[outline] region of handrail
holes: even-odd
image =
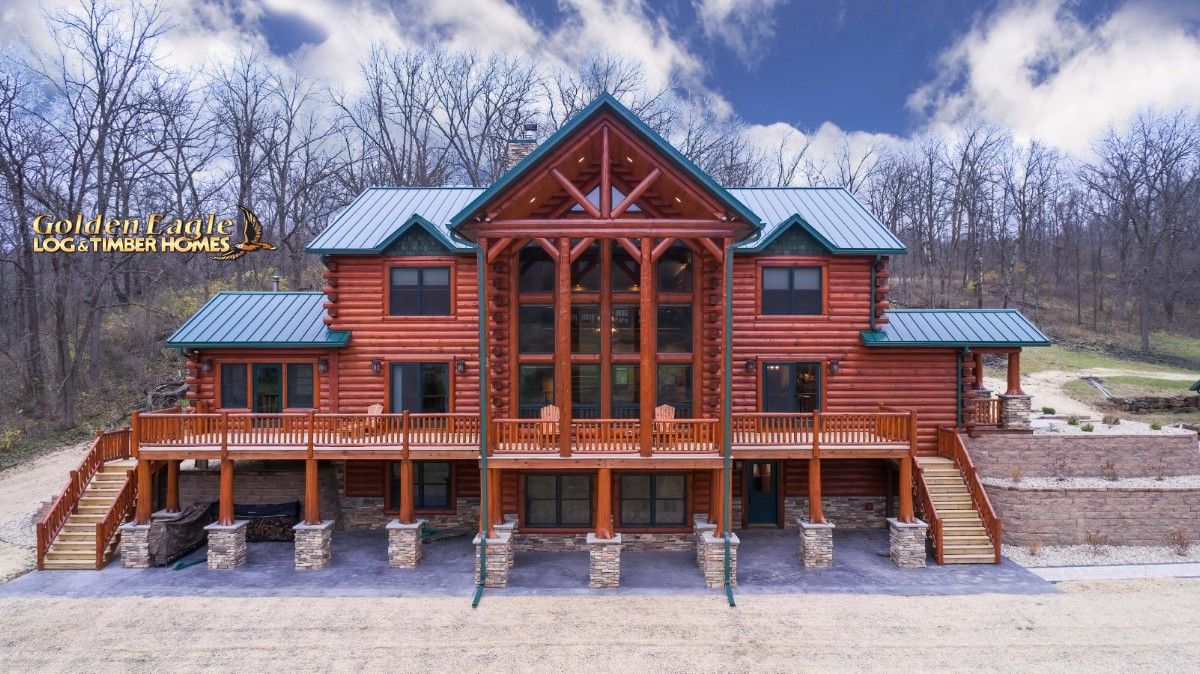
[[[977,426],[1000,426],[1000,399],[996,397],[977,397],[969,399],[969,405],[970,409],[968,411],[970,423]]]
[[[933,541],[935,558],[939,565],[944,564],[944,537],[942,520],[937,511],[929,492],[924,470],[919,462],[914,461],[913,465],[915,473],[918,500],[923,514],[929,527],[929,534]]]
[[[102,520],[95,524],[95,558],[96,568],[101,568],[106,561],[105,556],[109,542],[119,527],[128,517],[134,507],[136,490],[135,471],[129,470],[119,492]]]
[[[1002,525],[981,482],[978,471],[970,457],[957,430],[949,428],[939,428],[939,454],[951,459],[959,470],[970,494],[973,505],[979,514],[994,548],[994,559],[997,564],[1001,562],[1001,547]]]

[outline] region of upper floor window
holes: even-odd
[[[415,413],[445,413],[449,411],[449,363],[427,363],[405,362],[391,364],[390,375],[390,405],[392,413],[398,413],[406,410]]]
[[[801,413],[812,413],[820,408],[820,363],[772,362],[764,364],[762,387],[762,412]]]
[[[692,255],[690,249],[684,244],[674,243],[662,254],[657,263],[657,276],[658,290],[664,292],[689,292],[693,289],[692,278]]]
[[[518,282],[520,293],[553,293],[555,288],[555,262],[546,251],[535,243],[525,245],[519,253],[518,274]]]
[[[763,314],[778,315],[818,315],[823,313],[822,300],[822,271],[820,267],[808,266],[806,267],[763,267],[762,274],[761,310]]]
[[[409,315],[449,315],[451,311],[450,290],[450,268],[445,266],[436,267],[391,267],[389,274],[389,314],[398,316]]]
[[[571,283],[573,292],[599,292],[601,283],[600,254],[598,244],[592,244],[579,255],[571,264]],[[573,240],[572,246],[576,245]]]

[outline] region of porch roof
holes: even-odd
[[[218,292],[165,341],[166,346],[174,348],[223,348],[246,347],[295,348],[337,348],[349,343],[349,331],[332,331],[325,325],[324,294],[320,292],[228,292]]]
[[[889,322],[876,331],[865,330],[860,335],[866,346],[931,347],[1029,347],[1050,345],[1050,339],[1017,309],[906,309],[885,312]]]

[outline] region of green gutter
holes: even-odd
[[[480,431],[481,509],[481,522],[479,560],[479,572],[471,608],[477,608],[481,600],[485,585],[487,553],[487,536],[489,525],[487,464],[488,396],[486,336],[486,326],[487,312],[484,281],[486,265],[486,260],[482,246],[475,245],[477,260],[477,291],[479,299],[479,350],[480,408],[481,422]]]
[[[876,310],[877,298],[876,294],[877,278],[877,269],[881,256],[876,255],[870,269],[870,317],[869,328],[871,332],[877,331]]]
[[[731,607],[736,606],[732,588],[731,567],[731,471],[732,464],[731,449],[732,440],[731,421],[731,410],[732,324],[733,247],[731,242],[725,249],[725,292],[723,388],[723,416],[722,430],[724,478],[723,520],[725,553],[724,560],[724,584],[728,602]]]

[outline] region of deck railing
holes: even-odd
[[[968,399],[967,417],[970,424],[979,427],[1000,427],[1000,400],[996,397],[977,397]]]
[[[572,419],[572,453],[586,454],[591,453],[640,453],[639,419]]]
[[[1001,539],[1002,533],[1001,522],[994,509],[981,482],[978,471],[966,450],[957,429],[943,427],[938,430],[938,455],[951,459],[959,470],[970,494],[973,506],[979,514],[995,550],[995,563],[1001,563]]]
[[[735,447],[752,447],[762,449],[812,449],[816,454],[822,447],[841,449],[872,449],[891,446],[910,448],[914,438],[915,416],[908,410],[882,410],[878,412],[851,413],[734,413],[732,420],[732,442]]]
[[[134,509],[136,490],[136,482],[132,475],[134,471],[129,470],[117,496],[110,506],[103,519],[95,524],[95,560],[96,568],[101,568],[107,561],[107,556],[110,540],[117,532],[118,527],[127,519]]]

